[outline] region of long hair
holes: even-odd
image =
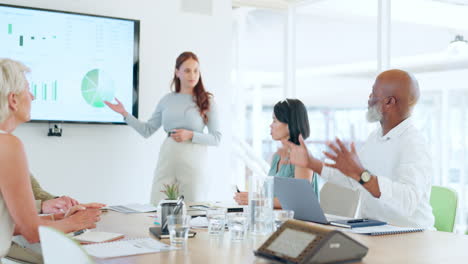
[[[277,120],[288,125],[290,137],[289,141],[290,141],[298,145],[300,144],[299,139],[299,134],[301,134],[304,139],[308,138],[310,134],[310,129],[307,110],[304,104],[300,100],[296,99],[286,99],[277,103],[274,107],[274,114]]]
[[[194,95],[193,96],[194,101],[199,109],[200,114],[205,124],[208,122],[207,112],[210,110],[210,101],[209,99],[213,96],[212,93],[206,91],[203,84],[201,74],[200,72],[199,82],[195,86],[193,90]],[[181,54],[177,57],[175,67],[178,71],[180,67],[187,59],[193,59],[199,63],[198,57],[192,52],[186,51]],[[171,86],[175,86],[175,93],[179,93],[181,89],[180,79],[174,74],[173,80]]]

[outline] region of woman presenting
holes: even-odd
[[[199,70],[199,60],[193,52],[184,52],[176,59],[175,71],[173,81],[174,91],[164,96],[159,102],[151,118],[146,122],[141,122],[127,112],[121,102],[116,98],[117,104],[105,103],[113,110],[122,115],[127,123],[145,138],[150,136],[159,129],[162,125],[168,136],[164,141],[161,147],[152,187],[151,202],[156,205],[160,200],[165,198],[161,190],[164,184],[171,184],[177,181],[180,185],[180,193],[184,195],[187,201],[196,201],[198,195],[207,190],[202,186],[201,179],[205,165],[206,147],[210,145],[214,146],[218,145],[222,135],[219,130],[216,106],[213,100],[213,95],[205,90]],[[208,129],[208,133],[203,132],[205,125]]]

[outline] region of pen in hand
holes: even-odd
[[[73,232],[72,236],[77,236],[82,234],[86,232],[87,230],[88,229],[83,229],[81,230],[80,230]]]
[[[236,184],[236,189],[237,193],[240,193],[240,191],[237,185]]]

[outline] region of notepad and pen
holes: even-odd
[[[333,225],[346,228],[350,228],[343,231],[359,234],[375,236],[382,235],[399,234],[403,233],[418,232],[425,230],[420,228],[399,227],[387,224],[386,222],[364,218],[364,219],[339,220],[329,222]]]
[[[361,219],[337,220],[331,221],[330,220],[330,224],[333,225],[346,228],[353,228],[361,227],[378,226],[385,225],[388,223],[381,221],[371,219],[363,218]]]
[[[124,234],[106,232],[91,231],[82,230],[75,232],[72,237],[75,240],[81,243],[81,244],[100,243],[113,241],[118,240],[124,238]]]

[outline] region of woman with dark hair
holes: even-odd
[[[277,103],[274,107],[273,116],[273,121],[270,127],[271,131],[270,133],[273,140],[278,141],[282,143],[278,150],[273,156],[270,170],[268,176],[285,177],[307,179],[311,182],[312,187],[317,196],[318,194],[317,177],[315,177],[315,173],[309,169],[295,166],[290,163],[289,158],[289,148],[287,142],[292,142],[299,146],[299,135],[301,134],[305,140],[310,135],[310,131],[307,110],[303,103],[297,99],[287,99]],[[248,192],[236,192],[234,198],[236,202],[242,205],[248,204]],[[275,198],[275,208],[280,208],[280,205]]]
[[[161,190],[164,184],[178,183],[180,192],[184,195],[186,200],[191,201],[197,200],[197,194],[201,194],[204,190],[200,179],[203,174],[206,146],[210,145],[214,146],[218,145],[222,135],[219,130],[216,107],[213,99],[213,95],[205,90],[200,73],[198,56],[191,52],[184,52],[177,57],[173,81],[174,91],[164,96],[159,102],[151,118],[146,122],[141,122],[127,112],[121,102],[116,98],[117,104],[105,103],[113,110],[123,116],[128,125],[133,128],[144,137],[147,138],[157,131],[162,125],[168,136],[161,147],[152,187],[151,202],[156,205],[160,200],[165,198]],[[208,129],[209,134],[203,132],[205,125]]]

